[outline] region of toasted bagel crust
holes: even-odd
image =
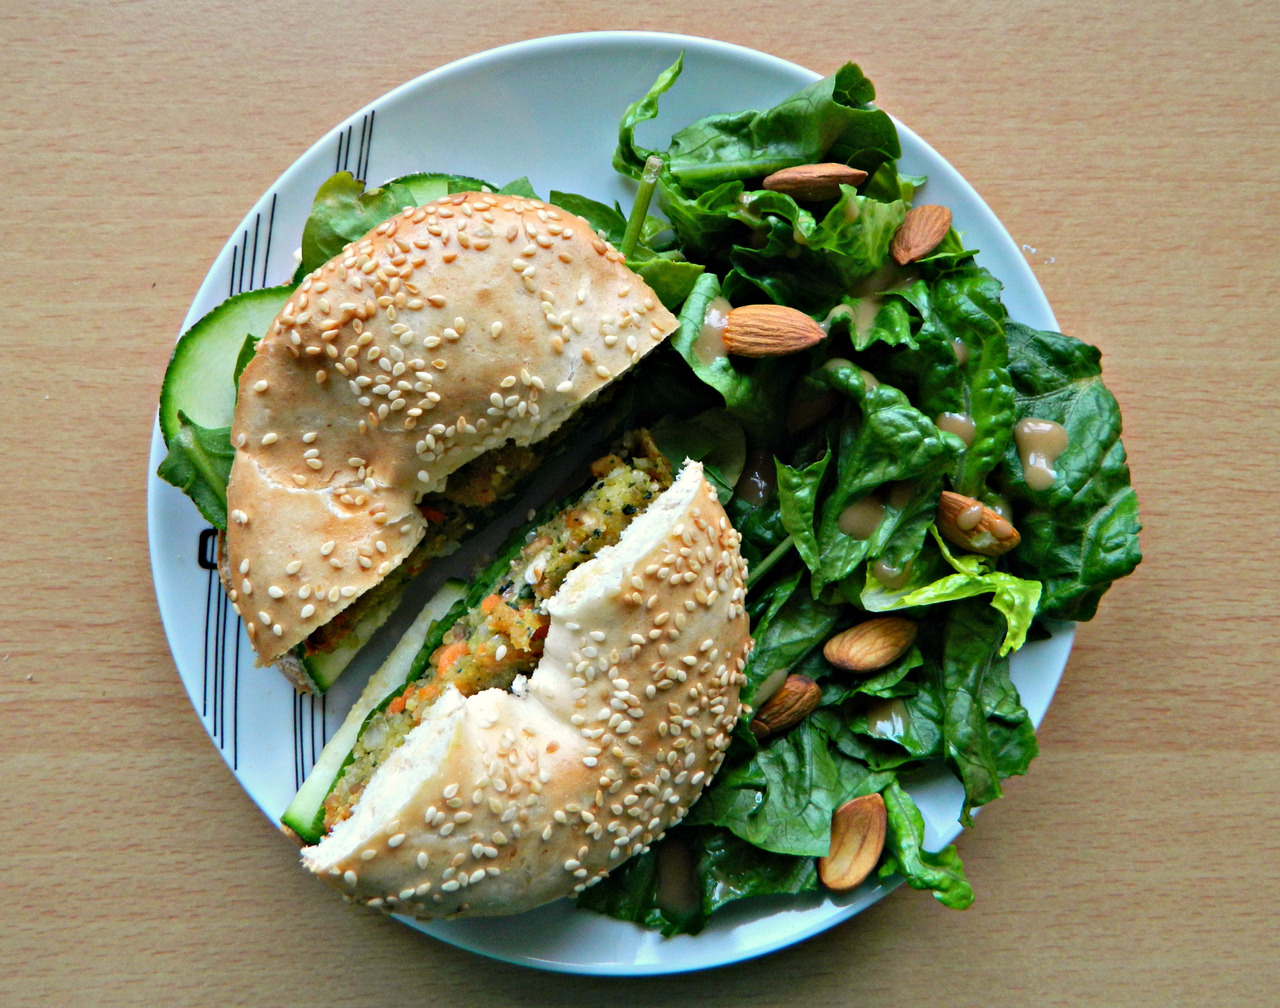
[[[403,211],[305,278],[266,334],[241,377],[231,439],[236,447],[228,489],[229,594],[249,631],[260,664],[269,664],[334,616],[401,562],[423,536],[426,522],[416,505],[422,494],[442,489],[450,473],[477,456],[510,440],[523,445],[538,441],[672,332],[678,323],[615,251],[582,219],[538,200],[484,193],[463,193]]]
[[[512,692],[488,690],[466,699],[451,689],[373,775],[349,817],[301,855],[304,865],[354,899],[382,909],[424,918],[516,913],[580,890],[650,845],[684,814],[719,767],[740,711],[739,693],[750,642],[739,541],[698,463],[688,462],[675,484],[628,528],[620,541],[574,571],[547,607],[552,620],[543,657],[529,679]]]

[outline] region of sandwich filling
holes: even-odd
[[[373,773],[422,719],[427,709],[451,685],[466,697],[490,688],[509,690],[517,676],[530,674],[539,663],[549,623],[545,605],[572,571],[607,546],[616,544],[631,521],[674,482],[670,466],[645,431],[631,436],[622,452],[606,455],[591,465],[595,481],[580,498],[531,532],[522,548],[477,605],[460,616],[439,640],[422,675],[410,683],[365,723],[347,766],[324,801],[325,830],[347,817]]]
[[[385,579],[327,622],[316,628],[295,650],[303,656],[326,652],[339,645],[363,616],[422,572],[430,560],[450,553],[464,537],[491,516],[500,502],[516,493],[543,461],[549,445],[557,444],[557,440],[530,446],[521,446],[510,443],[485,453],[453,473],[442,491],[425,495],[417,506],[428,524],[426,533],[405,561],[392,570]]]

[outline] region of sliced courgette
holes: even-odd
[[[295,288],[285,285],[244,292],[231,296],[192,325],[179,339],[173,351],[161,388],[159,415],[161,432],[168,445],[179,430],[179,411],[202,428],[226,428],[232,424],[236,397],[234,374],[247,336],[262,337]]]
[[[323,804],[344,766],[368,714],[412,679],[411,668],[433,626],[466,594],[466,584],[460,581],[451,580],[446,582],[426,604],[386,660],[373,674],[341,725],[324,748],[313,768],[282,817],[282,823],[309,844],[317,842],[323,833]]]
[[[318,692],[326,692],[343,672],[364,646],[390,617],[396,609],[403,596],[404,590],[403,586],[399,591],[390,592],[367,610],[343,637],[340,643],[328,651],[299,655],[300,661],[306,673]]]

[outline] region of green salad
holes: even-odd
[[[1118,404],[1102,383],[1099,350],[1061,333],[1034,330],[1007,317],[1000,285],[951,229],[925,253],[901,264],[890,249],[925,179],[898,172],[899,139],[891,118],[873,106],[874,88],[853,63],[769,109],[712,115],[678,130],[662,151],[642,148],[635,135],[682,72],[678,60],[622,116],[613,167],[639,184],[635,206],[625,209],[566,192],[535,193],[524,178],[503,186],[437,172],[407,176],[373,189],[344,172],[322,185],[304,231],[295,282],[401,208],[477,187],[541,197],[589,220],[681,319],[679,331],[626,377],[610,406],[622,429],[646,425],[668,457],[701,459],[744,543],[754,644],[743,700],[757,706],[786,673],[809,677],[821,692],[816,709],[783,732],[761,735],[743,718],[720,772],[679,827],[579,896],[578,905],[670,934],[698,932],[717,909],[742,897],[822,891],[816,859],[829,853],[834,811],[856,796],[881,794],[888,821],[878,876],[898,876],[953,908],[967,907],[974,898],[956,849],[926,850],[923,819],[905,784],[918,771],[947,767],[964,787],[962,822],[1002,793],[1002,780],[1025,772],[1037,751],[1036,733],[1010,676],[1010,654],[1056,621],[1089,620],[1110,584],[1140,562],[1138,510],[1126,463]],[[232,455],[225,418],[189,416],[176,393],[161,415],[169,452],[159,475],[186,490],[211,524],[225,528],[225,484]],[[822,326],[824,339],[799,352],[748,358],[708,347],[707,322],[726,306],[789,305]],[[831,664],[823,648],[835,635],[885,612],[908,617],[917,628],[911,645],[884,667],[858,674]],[[994,556],[965,549],[939,527],[939,504],[945,492],[982,505],[1017,529],[1017,547]],[[210,360],[233,381],[292,284],[243,296],[246,337],[228,342]],[[859,181],[800,195],[762,181],[782,169],[833,164],[856,168]],[[678,850],[693,892],[673,901],[662,883],[671,848]],[[1048,457],[1022,434],[1051,430],[1058,445]]]

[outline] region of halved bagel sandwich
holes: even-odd
[[[231,437],[234,453],[227,490],[227,529],[220,567],[227,592],[248,631],[259,665],[278,664],[300,689],[324,688],[307,659],[343,646],[358,624],[423,567],[428,558],[447,552],[541,463],[541,448],[568,431],[567,420],[676,329],[677,321],[619,254],[579,217],[533,198],[469,191],[403,210],[303,279],[266,332],[240,377]]]
[[[740,711],[739,693],[750,642],[740,542],[698,462],[687,461],[676,475],[645,434],[594,464],[596,480],[582,497],[537,522],[473,584],[464,597],[420,635],[416,655],[391,656],[396,673],[373,681],[318,762],[283,821],[303,840],[302,863],[351,899],[385,910],[422,918],[516,913],[583,889],[653,843],[683,816],[719,767]]]

